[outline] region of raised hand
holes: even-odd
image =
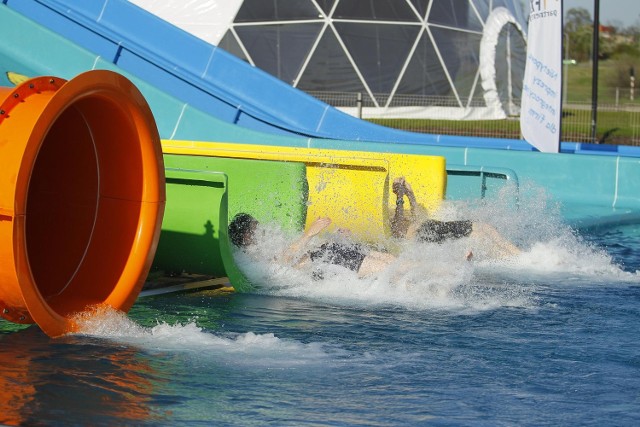
[[[392,189],[393,193],[397,195],[398,197],[402,197],[404,195],[406,182],[403,176],[398,178],[394,179],[394,181],[392,185]]]
[[[327,217],[320,217],[313,222],[309,227],[305,233],[306,237],[312,237],[318,234],[323,230],[327,228],[332,222],[331,218]]]

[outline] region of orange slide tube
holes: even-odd
[[[128,79],[112,71],[96,70],[83,73],[68,81],[54,77],[40,77],[28,80],[14,88],[0,88],[0,316],[15,323],[37,323],[46,334],[55,337],[77,330],[72,316],[94,306],[109,306],[125,312],[133,305],[146,279],[158,242],[165,202],[164,168],[159,135],[150,109],[140,92]]]

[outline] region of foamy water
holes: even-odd
[[[558,227],[543,217],[518,217],[521,212],[496,211],[484,206],[450,205],[451,213],[495,220],[496,227],[506,218],[502,231],[524,249],[518,256],[495,261],[477,250],[471,263],[460,257],[469,246],[464,241],[445,245],[397,247],[400,262],[421,261],[417,267],[398,275],[400,263],[374,279],[360,280],[352,272],[329,268],[323,280],[313,281],[308,273],[265,260],[257,263],[247,256],[247,267],[260,287],[251,293],[217,296],[189,293],[140,299],[127,315],[108,309],[79,318],[83,331],[60,339],[50,339],[36,328],[0,333],[0,353],[4,398],[0,404],[0,423],[12,425],[222,425],[237,426],[273,424],[282,425],[562,425],[566,424],[635,426],[640,423],[638,341],[640,289],[636,269],[640,269],[640,228],[620,227],[583,239],[564,226]],[[283,247],[293,237],[274,232],[269,248]]]
[[[556,212],[548,207],[539,194],[530,202],[520,200],[518,210],[511,205],[513,195],[507,194],[503,205],[447,203],[439,213],[451,219],[471,218],[491,224],[522,249],[522,253],[504,258],[495,258],[478,242],[466,238],[441,244],[422,244],[405,241],[382,242],[395,250],[398,259],[376,277],[358,278],[356,273],[342,267],[333,265],[315,266],[299,269],[277,262],[276,254],[281,253],[296,237],[267,224],[260,227],[260,244],[250,251],[236,253],[238,264],[256,286],[255,293],[276,297],[293,298],[341,307],[367,310],[392,308],[412,311],[474,313],[505,308],[536,310],[545,304],[539,297],[540,288],[606,284],[640,284],[639,273],[625,271],[615,263],[607,252],[590,244],[561,222]],[[159,318],[155,326],[141,326],[121,312],[102,308],[78,317],[82,334],[130,344],[153,351],[176,351],[243,363],[273,366],[288,366],[326,361],[341,349],[329,348],[318,342],[304,343],[279,337],[272,333],[212,333],[199,326],[197,317],[171,325]],[[312,272],[323,272],[323,279],[314,279]],[[470,249],[474,255],[470,262],[465,256]]]
[[[327,354],[320,343],[305,344],[292,340],[280,339],[272,333],[258,334],[252,332],[240,333],[215,334],[200,327],[195,319],[184,323],[169,324],[159,319],[156,326],[146,327],[137,323],[124,313],[107,307],[100,307],[77,315],[75,319],[80,328],[76,334],[111,340],[120,343],[125,343],[153,352],[161,351],[178,352],[201,358],[225,360],[237,364],[279,366],[289,366],[319,362],[327,358]]]
[[[278,262],[275,254],[282,253],[295,237],[283,234],[279,228],[261,224],[259,244],[246,252],[238,251],[235,259],[256,287],[256,292],[274,295],[301,298],[348,306],[395,306],[413,310],[443,309],[448,310],[483,310],[507,307],[536,308],[538,303],[536,283],[543,283],[547,286],[563,286],[582,283],[640,283],[639,273],[625,272],[604,250],[594,247],[563,223],[556,207],[547,203],[544,193],[535,189],[527,189],[528,199],[520,194],[516,208],[513,194],[508,192],[490,203],[445,203],[439,213],[441,219],[470,219],[492,225],[508,240],[518,245],[522,252],[516,255],[496,258],[491,246],[486,242],[466,238],[441,244],[426,244],[392,241],[380,242],[381,247],[392,247],[398,257],[386,270],[374,277],[360,278],[353,272],[339,266],[327,265],[297,269]],[[312,272],[323,272],[323,280],[315,280]],[[470,251],[474,254],[470,262],[465,256]],[[317,236],[319,241],[328,237]]]

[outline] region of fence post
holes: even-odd
[[[357,113],[357,117],[360,119],[362,119],[362,106],[363,102],[362,97],[362,93],[360,92],[359,91],[356,95]]]

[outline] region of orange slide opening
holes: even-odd
[[[29,80],[14,88],[0,88],[0,316],[15,323],[37,323],[46,334],[55,337],[76,330],[72,316],[93,306],[107,305],[125,312],[133,305],[145,281],[157,246],[165,202],[164,168],[160,140],[151,111],[142,95],[130,81],[115,72],[97,70],[84,73],[67,82],[56,77],[40,77]]]

